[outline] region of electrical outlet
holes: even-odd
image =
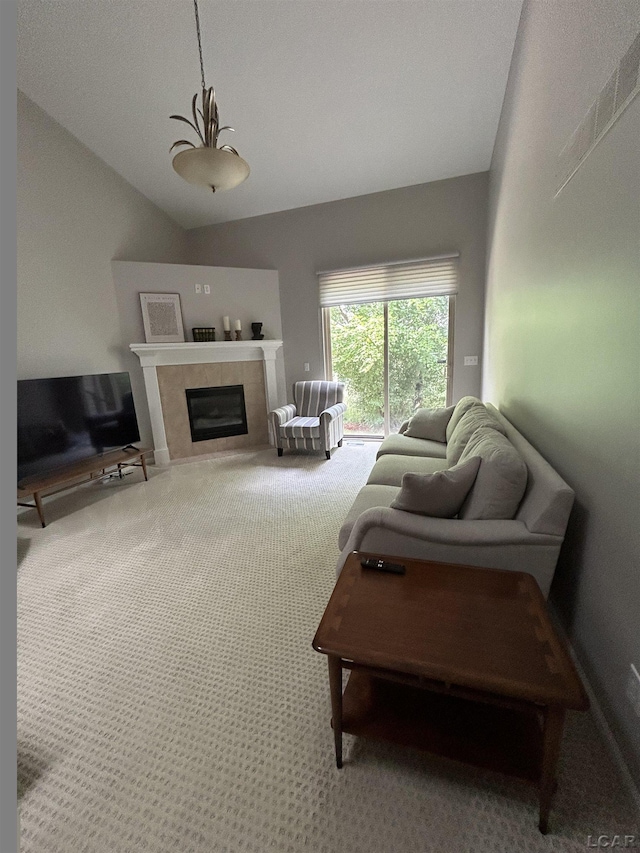
[[[305,372],[309,372],[310,368],[310,364],[308,363],[304,363],[304,370]]]
[[[195,286],[195,292],[196,294],[200,294],[202,291],[202,285],[198,283],[196,283]]]
[[[212,292],[211,291],[210,285],[206,284],[204,286],[204,293],[208,295]]]
[[[628,677],[626,690],[626,694],[636,714],[640,717],[640,676],[634,665],[631,663],[631,671]]]
[[[465,356],[464,359],[464,366],[477,366],[478,364],[478,356]]]

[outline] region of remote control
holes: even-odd
[[[366,558],[361,561],[361,567],[396,574],[404,574],[406,570],[405,566],[401,564],[385,561],[381,559],[371,558]]]

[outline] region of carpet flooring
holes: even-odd
[[[438,760],[413,751],[345,736],[345,768],[339,772],[334,765],[326,659],[312,650],[311,641],[333,586],[339,525],[373,464],[376,445],[347,443],[327,462],[318,454],[287,454],[280,460],[271,449],[154,469],[145,484],[138,470],[123,480],[91,485],[47,501],[48,528],[40,530],[34,511],[19,515],[18,622],[18,788],[23,853],[352,853],[377,853],[585,851],[590,836],[637,833],[633,808],[589,714],[570,714],[562,751],[559,785],[546,838],[538,833],[536,790],[503,777]]]

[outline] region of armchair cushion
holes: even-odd
[[[280,426],[280,432],[282,436],[293,438],[306,438],[304,437],[316,438],[320,438],[320,419],[316,417],[295,417]]]

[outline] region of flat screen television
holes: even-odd
[[[122,372],[79,376],[24,380],[18,381],[17,404],[18,484],[62,469],[79,461],[130,445],[140,439],[129,374]]]

